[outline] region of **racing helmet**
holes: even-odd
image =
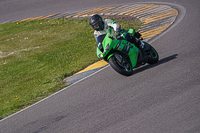
[[[89,23],[92,28],[97,31],[100,31],[104,29],[104,23],[101,16],[97,14],[95,14],[90,18]]]

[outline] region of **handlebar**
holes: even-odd
[[[121,38],[125,35],[124,34],[128,33],[128,31],[123,29],[120,29],[119,32],[115,32],[113,28],[111,27],[109,27],[109,38],[113,39],[112,40]],[[138,32],[140,31],[136,32],[135,31],[134,37],[138,38],[138,39],[142,40],[144,39],[140,36],[143,36]]]
[[[112,27],[109,28],[109,38],[111,38],[113,41],[114,39],[118,39],[122,37],[125,32],[122,33],[122,31],[125,31],[121,29],[118,32],[115,32],[114,29]],[[122,34],[121,33],[122,33]]]

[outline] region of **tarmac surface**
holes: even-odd
[[[0,23],[16,20],[20,20],[53,14],[89,10],[106,7],[141,4],[146,4],[167,5],[179,11],[173,24],[150,41],[159,53],[160,57],[160,61],[155,65],[146,65],[134,70],[134,74],[129,77],[125,77],[117,73],[109,66],[106,67],[58,92],[27,108],[0,121],[0,132],[5,133],[25,133],[29,132],[36,133],[44,132],[53,133],[57,132],[62,133],[106,133],[110,132],[115,133],[178,133],[200,133],[200,61],[199,54],[200,47],[198,43],[200,31],[199,26],[199,10],[200,1],[196,0],[186,1],[188,0],[158,0],[156,2],[136,0],[112,1],[103,0],[99,1],[93,0],[70,1],[58,0],[59,1],[48,0],[40,1],[36,0],[32,1],[22,0],[8,1],[0,1]]]

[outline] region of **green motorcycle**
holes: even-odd
[[[128,33],[130,33],[134,31],[131,29],[127,31],[128,30],[121,30],[120,34],[116,34],[112,28],[109,28],[109,33],[102,35],[97,38],[98,42],[97,52],[97,56],[102,59],[109,63],[114,70],[123,75],[128,76],[132,75],[133,71],[133,68],[136,68],[147,63],[150,64],[154,64],[158,62],[159,58],[159,56],[156,50],[149,44],[145,42],[144,43],[150,48],[146,51],[141,50],[133,44],[126,40],[125,39],[125,35]]]

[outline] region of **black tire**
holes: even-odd
[[[121,74],[125,76],[129,76],[132,75],[133,71],[132,65],[125,59],[126,64],[124,64],[119,63],[119,61],[115,58],[117,57],[114,56],[110,57],[109,62],[109,63],[114,70]],[[123,64],[124,66],[127,65],[127,68],[123,67]]]
[[[159,56],[157,52],[150,44],[146,43],[148,46],[149,44],[150,50],[148,50],[149,59],[147,63],[150,64],[154,64],[158,62],[159,58]]]

